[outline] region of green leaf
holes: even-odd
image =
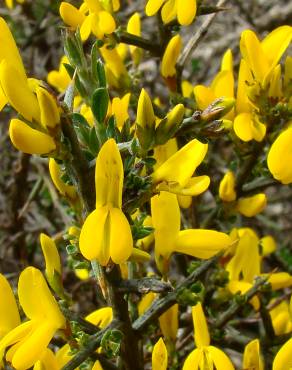
[[[103,62],[99,59],[96,64],[96,68],[99,84],[100,87],[102,87],[106,88],[107,84],[105,71]]]
[[[92,111],[94,116],[98,123],[103,123],[105,119],[107,113],[109,101],[109,97],[108,92],[106,88],[102,87],[95,90],[93,94],[92,101]]]

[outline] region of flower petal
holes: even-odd
[[[213,256],[220,251],[226,248],[232,244],[232,241],[228,234],[212,230],[196,229],[189,229],[187,230],[180,231],[175,241],[175,251],[181,253],[187,254],[195,257],[203,259],[207,259]]]
[[[186,26],[191,24],[194,19],[196,15],[197,9],[197,5],[196,0],[177,0],[177,15],[178,21],[181,25]]]
[[[198,139],[193,139],[168,159],[157,169],[152,173],[153,182],[158,183],[164,181],[171,183],[174,182],[178,183],[181,187],[185,187],[196,169],[200,164],[203,160],[207,152],[208,148],[208,144],[204,144],[197,140]]]
[[[260,193],[253,196],[239,199],[237,203],[237,210],[243,215],[247,217],[252,217],[263,211],[267,204],[267,199],[265,194],[264,193]]]
[[[40,270],[33,267],[26,267],[20,275],[18,285],[18,291],[19,301],[27,317],[31,319],[40,321],[41,322],[48,321],[55,329],[65,327],[65,319],[61,312],[55,299],[50,291],[43,275]]]
[[[0,301],[6,304],[0,304],[0,338],[20,324],[20,318],[15,298],[12,290],[8,282],[4,276],[0,272]]]
[[[267,161],[268,167],[274,178],[280,181],[284,184],[292,183],[292,168],[289,164],[292,160],[292,148],[291,144],[292,138],[292,127],[281,133],[277,138],[272,145],[270,150],[268,154]],[[285,160],[282,159],[285,158]]]
[[[221,350],[213,346],[209,346],[208,349],[209,354],[210,354],[213,361],[216,369],[219,370],[235,370],[235,369],[232,363],[227,355]]]
[[[49,322],[45,322],[40,325],[31,333],[17,350],[14,355],[12,359],[12,364],[16,369],[23,370],[27,369],[34,365],[40,359],[46,348],[50,342],[57,328]]]
[[[54,141],[52,137],[46,134],[32,128],[22,121],[18,119],[13,119],[10,121],[9,132],[10,138],[14,146],[19,150],[29,154],[47,154],[55,150],[56,146]]]
[[[125,215],[120,209],[116,208],[110,208],[110,233],[109,237],[110,243],[110,256],[113,262],[117,264],[120,264],[128,260],[132,253],[133,249],[133,242],[131,230],[129,223]]]
[[[168,359],[168,355],[166,347],[162,338],[160,338],[156,343],[154,346],[152,354],[152,370],[165,370],[167,369]]]
[[[26,77],[22,75],[20,71],[16,69],[13,65],[8,62],[8,60],[3,60],[0,66],[0,80],[2,89],[10,105],[25,118],[29,121],[36,120],[38,123],[40,120],[40,112],[38,102],[36,97],[30,89]]]
[[[196,305],[192,307],[192,314],[194,329],[194,337],[195,343],[198,348],[209,346],[210,342],[210,336],[206,319],[201,303],[197,303]]]
[[[108,240],[105,239],[110,236],[106,234],[109,233],[109,226],[107,218],[109,217],[109,210],[107,206],[101,207],[95,210],[88,215],[82,227],[80,235],[79,242],[80,251],[84,257],[89,260],[93,260],[97,259],[101,265],[105,265],[108,263],[110,256],[110,252],[108,244]]]
[[[291,357],[292,349],[292,338],[286,342],[280,349],[277,353],[274,359],[273,366],[273,370],[287,370],[291,369],[292,365],[292,355]]]
[[[96,160],[95,175],[96,199],[96,208],[98,208],[107,205],[111,205],[117,208],[121,208],[122,202],[122,196],[123,180],[124,176],[122,159],[117,145],[114,139],[108,139],[104,144],[99,152]]]

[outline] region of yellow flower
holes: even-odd
[[[0,339],[9,332],[13,329],[20,324],[20,318],[17,306],[13,292],[8,282],[4,276],[0,272],[0,302],[5,303],[0,305]],[[1,361],[1,354],[0,359]]]
[[[57,303],[51,293],[41,272],[37,269],[33,267],[28,267],[20,274],[18,286],[18,295],[20,304],[29,320],[11,330],[0,342],[0,352],[9,346],[13,346],[7,351],[6,358],[11,363],[13,367],[19,370],[27,369],[34,365],[41,357],[51,340],[57,330],[65,327],[66,320],[61,313]]]
[[[272,321],[273,327],[276,335],[280,335],[288,333],[290,333],[292,329],[292,323],[291,318],[289,312],[289,306],[287,302],[288,301],[282,301],[276,306],[270,310],[270,314]],[[275,303],[272,299],[271,304]]]
[[[263,361],[260,354],[260,344],[258,339],[255,339],[248,343],[245,347],[243,357],[243,369],[263,370],[264,369],[263,365]]]
[[[12,9],[14,5],[14,1],[12,0],[5,0],[5,2],[6,6],[10,9]],[[24,3],[24,0],[15,0],[20,4]]]
[[[233,59],[232,54],[230,49],[228,49],[223,56],[221,63],[221,68],[219,72],[215,77],[209,87],[202,85],[198,85],[194,87],[194,94],[198,108],[201,110],[204,110],[217,99],[222,98],[220,99],[226,100],[229,105],[232,101],[234,105],[234,87],[233,64]],[[233,109],[231,111],[224,116],[224,117],[228,119],[232,119],[234,115]],[[218,103],[221,105],[223,103]]]
[[[47,134],[32,128],[22,121],[18,119],[12,119],[10,122],[9,131],[9,135],[12,142],[15,147],[25,153],[34,154],[48,154],[56,149],[56,145],[52,137]]]
[[[192,307],[192,313],[194,328],[194,334],[195,344],[197,348],[190,353],[186,359],[183,366],[182,370],[188,370],[211,369],[215,368],[218,370],[234,370],[234,367],[230,360],[224,352],[214,346],[210,345],[210,337],[206,320],[201,304],[201,303],[196,304],[198,305]]]
[[[128,108],[131,95],[132,94],[128,93],[121,98],[117,97],[113,98],[111,107],[111,111],[114,116],[115,116],[117,126],[120,130],[122,129],[124,124],[129,118]]]
[[[178,308],[179,310],[178,304],[175,304],[172,306],[159,317],[159,324],[164,337],[168,339],[168,340],[172,340],[175,341],[177,335],[178,329]]]
[[[141,23],[140,14],[137,12],[130,17],[127,27],[127,32],[134,35],[139,36],[141,36]],[[134,64],[137,65],[141,62],[140,61],[142,55],[142,51],[140,48],[131,45],[130,47],[130,51]]]
[[[277,353],[274,359],[273,364],[273,370],[290,370],[292,366],[292,358],[291,354],[292,350],[292,338],[286,342],[280,349]]]
[[[181,50],[182,45],[182,41],[180,35],[175,35],[177,36],[172,37],[167,46],[164,53],[161,64],[161,75],[165,78],[171,77],[175,76],[176,72],[176,70],[175,66]]]
[[[63,174],[61,169],[57,162],[52,158],[50,158],[49,163],[49,170],[51,178],[54,184],[60,193],[61,194],[66,197],[73,201],[77,199],[77,193],[75,188],[73,185],[69,185],[63,182],[62,177]]]
[[[166,347],[164,342],[162,338],[160,338],[156,343],[154,346],[152,353],[152,370],[167,370],[168,359],[168,355]]]
[[[40,110],[37,98],[31,89],[27,77],[23,73],[22,69],[18,69],[7,59],[3,59],[0,65],[0,79],[1,85],[3,92],[6,97],[9,104],[27,120],[40,122]]]
[[[31,126],[25,122],[19,119],[15,119],[11,120],[9,131],[10,137],[13,144],[16,148],[26,153],[33,154],[48,154],[56,149],[56,144],[50,134],[55,135],[56,131],[56,127],[60,121],[60,116],[58,107],[55,100],[42,86],[40,81],[33,79],[28,79],[25,72],[22,61],[11,33],[5,21],[0,17],[0,42],[2,46],[0,53],[0,110],[5,104],[9,103],[25,120],[30,122]]]
[[[161,166],[165,161],[178,151],[177,141],[176,138],[175,138],[168,140],[165,144],[156,146],[155,145],[153,157],[155,158],[156,162],[154,169],[155,170]],[[185,208],[189,208],[192,202],[192,196],[182,195],[177,195],[180,207]]]
[[[196,15],[197,9],[197,4],[196,0],[148,0],[145,10],[147,16],[152,16],[158,12],[161,7],[162,7],[161,11],[162,19],[164,23],[168,23],[173,20],[177,17],[178,23],[184,26],[190,25],[193,21]]]
[[[123,171],[123,166],[121,157],[116,143],[113,139],[109,139],[102,147],[96,159],[95,179],[96,191],[96,209],[88,215],[83,225],[81,230],[79,243],[81,252],[85,258],[92,260],[96,260],[103,266],[107,265],[110,259],[115,263],[119,264],[125,262],[131,255],[133,248],[133,243],[131,229],[127,219],[121,209],[122,205]]]
[[[52,129],[56,127],[60,122],[60,114],[55,98],[43,88],[41,87],[37,87],[36,90],[36,94],[39,105],[40,111],[40,122],[44,128],[48,128]]]
[[[105,34],[110,34],[116,30],[116,24],[114,19],[110,12],[106,10],[106,6],[104,6],[103,1],[95,0],[84,0],[84,5],[83,3],[79,10],[69,3],[63,1],[60,6],[60,14],[63,21],[73,29],[80,27],[80,34],[83,41],[87,40],[91,32],[99,39],[103,38]]]
[[[58,70],[54,70],[49,72],[47,78],[48,83],[52,86],[56,88],[60,93],[64,92],[67,88],[71,81],[71,79],[64,65],[65,64],[69,64],[68,58],[65,56],[63,56],[60,61],[59,68]]]
[[[219,198],[226,202],[231,202],[235,200],[236,199],[235,184],[235,179],[234,175],[232,171],[228,171],[224,176],[220,183],[219,188]]]
[[[288,128],[288,129],[282,132],[277,138],[272,145],[268,154],[267,161],[268,167],[273,177],[279,181],[284,184],[288,184],[292,183],[292,167],[286,164],[291,163],[292,157],[291,143],[292,137],[292,128]]]
[[[46,348],[41,357],[35,364],[33,368],[33,370],[59,370],[59,364],[57,359],[53,352],[50,349]]]
[[[259,41],[255,33],[250,30],[243,31],[241,35],[240,46],[242,56],[245,61],[252,72],[255,79],[265,87],[269,80],[270,75],[273,69],[275,68],[281,57],[291,42],[292,36],[292,27],[288,26],[282,26],[277,28],[267,35],[262,42]]]
[[[156,184],[157,190],[161,190],[170,192],[181,195],[190,195],[194,196],[203,193],[208,187],[211,179],[207,176],[192,176],[194,172],[203,160],[207,152],[208,144],[204,144],[196,139],[194,139],[187,144],[169,158],[160,166],[152,174],[153,183]]]
[[[252,217],[259,213],[263,211],[267,204],[267,199],[265,194],[264,193],[260,193],[250,197],[240,198],[237,203],[236,209],[243,215],[247,217]]]
[[[213,256],[221,250],[226,248],[232,244],[231,238],[226,234],[213,230],[195,229],[191,229],[180,231],[180,211],[176,195],[167,192],[161,191],[159,195],[152,197],[151,202],[151,206],[152,220],[154,229],[155,245],[155,257],[157,265],[162,274],[166,274],[168,270],[169,260],[171,256],[174,252],[187,254],[202,259],[207,259]]]
[[[104,60],[105,64],[105,68],[107,80],[110,86],[119,87],[121,83],[126,83],[128,78],[128,73],[124,63],[123,57],[119,53],[118,47],[114,48],[115,49],[110,49],[103,45],[99,50]]]
[[[137,116],[136,120],[137,124],[138,125],[144,128],[147,127],[153,127],[155,123],[155,117],[153,108],[151,100],[146,90],[143,88],[141,91],[138,101],[137,112]]]
[[[45,272],[46,277],[49,284],[54,291],[60,296],[64,296],[62,281],[61,276],[62,272],[60,256],[56,245],[53,239],[41,232],[40,237],[40,241],[42,250],[45,260],[46,267]]]
[[[258,95],[260,89],[268,89],[268,95],[272,97],[278,97],[282,95],[281,89],[280,68],[277,64],[290,43],[292,36],[292,27],[286,26],[281,26],[274,30],[264,38],[261,43],[254,32],[249,29],[241,33],[240,47],[243,60],[241,61],[240,66],[238,80],[237,103],[236,107],[237,111],[237,115],[234,121],[234,131],[239,138],[244,141],[249,141],[253,139],[259,142],[262,141],[266,133],[266,127],[264,123],[260,121],[257,115],[257,109],[252,102],[254,95]]]
[[[99,328],[102,329],[109,325],[111,322],[113,318],[113,314],[112,307],[104,307],[97,310],[96,310],[85,317],[86,320],[95,325]]]
[[[255,277],[260,275],[260,264],[261,260],[258,247],[259,242],[259,238],[253,230],[249,228],[243,228],[238,230],[238,235],[239,239],[234,256],[231,259],[226,266],[226,269],[229,273],[229,277],[230,281],[239,281],[241,274],[244,281],[247,282],[252,283]]]
[[[20,75],[22,80],[26,80],[26,75],[22,60],[15,42],[14,39],[6,22],[1,16],[0,19],[0,42],[1,46],[0,51],[0,66],[2,61],[6,59],[14,66],[15,70],[17,70],[19,75]],[[0,84],[0,112],[8,101],[2,89]]]
[[[219,198],[225,202],[234,202],[231,206],[231,210],[237,211],[246,217],[252,217],[263,211],[264,208],[266,207],[267,201],[266,195],[264,193],[260,193],[250,197],[241,198],[235,202],[234,201],[236,200],[235,179],[233,172],[228,171],[224,176],[220,183],[219,188]]]

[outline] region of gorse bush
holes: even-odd
[[[289,303],[292,283],[290,253],[282,235],[271,236],[276,228],[273,216],[278,203],[271,200],[282,187],[287,196],[277,200],[287,202],[291,196],[288,185],[292,183],[292,57],[284,57],[292,38],[292,26],[278,26],[261,40],[253,30],[242,31],[239,41],[240,61],[234,63],[231,48],[224,53],[216,75],[210,83],[194,85],[184,77],[190,57],[219,11],[230,11],[222,7],[224,1],[208,6],[196,0],[152,0],[136,2],[113,0],[85,0],[59,3],[59,27],[65,53],[57,69],[49,71],[46,82],[28,75],[17,46],[6,20],[0,17],[0,108],[13,116],[9,124],[9,136],[14,147],[21,152],[44,158],[52,181],[59,194],[59,206],[64,208],[71,225],[65,231],[61,225],[57,236],[40,233],[40,242],[45,268],[39,258],[26,263],[18,277],[17,294],[13,294],[13,274],[0,274],[0,368],[23,370],[88,369],[163,370],[167,369],[200,370],[264,369],[287,370],[292,369],[292,303]],[[159,67],[158,90],[149,87],[141,66],[146,61],[155,62]],[[85,287],[83,300],[74,294],[70,279]],[[150,39],[144,21],[157,28],[157,39]],[[192,35],[188,34],[188,26],[197,22],[198,16],[205,19]],[[26,2],[18,0],[19,5],[6,0],[7,8],[27,6]],[[95,310],[88,313],[86,299]]]

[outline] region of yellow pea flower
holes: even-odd
[[[155,299],[156,298],[156,294],[154,292],[150,292],[146,294],[145,294],[139,302],[138,305],[138,312],[139,316],[143,315],[144,312],[148,309]]]
[[[161,145],[155,146],[153,156],[156,161],[156,163],[154,167],[154,171],[155,170],[161,166],[165,161],[178,151],[178,148],[176,138],[175,138],[168,140],[165,144]],[[180,207],[185,208],[189,208],[192,202],[192,197],[187,195],[177,195]]]
[[[11,9],[14,7],[14,1],[12,0],[5,0],[5,3],[8,8]],[[18,2],[16,3],[23,4],[24,2],[24,0],[15,0]]]
[[[176,68],[175,68],[177,60],[179,56],[182,46],[182,40],[180,36],[181,35],[177,35],[173,37],[172,37],[167,46],[164,53],[161,64],[161,75],[165,78],[167,78],[175,76],[176,72]]]
[[[229,273],[229,277],[230,281],[236,281],[240,280],[240,276],[243,275],[243,280],[247,282],[252,283],[255,277],[260,275],[260,264],[261,260],[258,246],[259,242],[259,238],[253,230],[249,228],[243,228],[238,230],[239,239],[234,256],[230,260],[226,265],[226,269]]]
[[[240,198],[237,203],[237,210],[242,214],[247,217],[252,217],[259,213],[263,211],[267,204],[267,198],[265,194],[264,193],[260,193],[250,197]]]
[[[71,81],[71,79],[64,65],[65,64],[69,64],[68,58],[65,56],[63,56],[60,61],[59,68],[58,70],[53,70],[48,73],[47,80],[50,85],[57,89],[60,93],[64,92],[67,88]]]
[[[272,236],[268,235],[260,239],[261,251],[261,255],[264,256],[265,256],[272,253],[277,250],[277,245],[275,240]]]
[[[292,138],[292,128],[288,128],[288,129],[282,132],[277,138],[272,145],[268,154],[267,161],[268,167],[270,171],[274,178],[284,184],[288,184],[292,183],[292,171],[291,166],[287,165],[292,158],[291,142]],[[285,160],[282,159],[285,158]]]
[[[121,156],[116,143],[113,139],[109,139],[102,147],[96,159],[95,179],[96,191],[96,209],[88,215],[82,227],[79,242],[81,252],[85,258],[92,260],[96,260],[103,266],[107,265],[110,259],[115,263],[119,264],[125,262],[131,255],[133,248],[133,241],[130,226],[127,219],[121,209],[122,204],[123,172],[123,166]]]
[[[250,30],[243,31],[241,35],[240,46],[241,54],[247,63],[255,78],[264,88],[269,81],[271,71],[275,68],[281,57],[291,42],[292,36],[292,27],[288,26],[280,26],[267,35],[261,43],[255,33]]]
[[[3,59],[0,65],[0,80],[2,89],[10,105],[26,119],[29,121],[36,120],[34,121],[40,122],[40,112],[39,105],[37,99],[35,95],[31,90],[27,79],[20,69],[16,69],[14,65],[10,64],[12,63],[6,59]]]
[[[62,19],[68,25],[73,29],[80,28],[80,34],[83,41],[87,40],[91,32],[99,39],[103,38],[105,34],[110,34],[116,30],[116,24],[114,19],[110,12],[108,11],[107,6],[104,6],[103,1],[95,0],[97,1],[88,0],[84,0],[84,4],[78,9],[71,4],[66,2],[61,3],[59,11]]]
[[[145,10],[147,16],[152,16],[157,13],[160,9],[162,7],[161,11],[163,23],[168,23],[177,17],[179,24],[186,26],[190,25],[193,21],[196,15],[197,9],[197,0],[148,0]]]
[[[57,330],[65,327],[66,321],[61,313],[57,303],[51,293],[41,272],[37,269],[33,267],[28,267],[20,274],[18,286],[18,295],[20,304],[29,320],[16,327],[0,340],[0,352],[9,346],[13,346],[7,352],[6,357],[15,369],[20,370],[28,369],[36,363],[40,358]]]
[[[270,310],[270,314],[274,330],[276,335],[280,335],[285,334],[291,332],[292,328],[292,323],[289,311],[289,306],[287,302],[288,301],[282,301],[275,307]],[[274,300],[270,301],[273,305]]]
[[[165,370],[167,369],[168,361],[168,355],[166,347],[164,342],[162,338],[160,338],[156,343],[153,348],[152,355],[152,370]]]
[[[266,195],[262,193],[254,195],[255,196],[241,198],[235,202],[236,199],[235,182],[235,177],[232,171],[228,171],[224,176],[219,185],[219,198],[225,202],[234,202],[231,206],[231,210],[234,211],[234,210],[240,213],[246,217],[252,217],[261,212],[266,207],[267,201]]]
[[[33,370],[58,370],[60,369],[58,361],[56,357],[52,351],[50,349],[46,348],[41,357],[35,364],[33,368]]]
[[[203,160],[208,150],[208,144],[204,144],[196,139],[194,139],[184,146],[169,158],[160,166],[152,174],[153,183],[156,184],[157,190],[169,191],[170,192],[181,195],[190,195],[194,196],[200,194],[206,190],[210,183],[210,178],[207,176],[198,176],[192,177],[193,173]]]
[[[137,116],[136,120],[137,124],[138,125],[144,128],[147,127],[153,127],[155,123],[155,116],[151,100],[146,90],[143,88],[141,91],[138,101],[137,112]]]
[[[13,144],[17,149],[29,154],[47,154],[54,151],[56,149],[56,145],[52,137],[47,134],[32,128],[22,121],[18,119],[12,119],[10,122],[9,131],[9,135],[11,140]]]
[[[233,64],[233,60],[232,53],[229,48],[224,54],[221,63],[221,68],[219,72],[215,77],[209,87],[202,85],[198,85],[194,87],[194,94],[198,108],[201,110],[204,110],[217,99],[221,98],[224,99],[221,105],[225,99],[227,103],[234,102],[234,87]],[[231,109],[224,117],[228,119],[233,119],[234,113]]]
[[[41,87],[37,87],[36,90],[36,94],[39,105],[40,111],[40,121],[43,126],[43,127],[53,129],[60,123],[60,113],[55,99],[48,91]]]
[[[277,290],[286,288],[291,286],[292,284],[292,277],[289,273],[285,272],[278,272],[270,274],[268,281],[271,284],[272,290]],[[262,276],[266,276],[266,274],[262,274]]]
[[[110,86],[111,85],[117,87],[119,87],[120,83],[126,81],[128,77],[128,73],[124,63],[124,61],[122,57],[119,53],[117,47],[113,49],[110,49],[105,46],[104,46],[99,49],[99,50],[104,60],[105,64],[105,68],[107,80]]]
[[[253,139],[259,142],[261,142],[265,136],[266,132],[266,126],[260,121],[255,113],[245,112],[237,115],[234,120],[234,131],[239,138],[244,141],[247,142]]]
[[[139,36],[141,36],[141,23],[140,14],[137,12],[130,17],[127,27],[127,32],[134,35]],[[133,61],[136,66],[140,63],[140,61],[142,54],[142,49],[139,48],[135,46],[130,46],[129,48]]]
[[[113,318],[113,314],[112,307],[104,307],[97,310],[96,310],[85,317],[86,320],[91,323],[95,325],[99,328],[102,329],[109,325],[111,322]]]
[[[64,295],[62,282],[61,277],[62,272],[60,256],[56,245],[53,239],[47,235],[41,232],[40,237],[40,242],[43,254],[45,259],[45,263],[46,267],[45,272],[46,277],[49,284],[54,291],[62,297]]]
[[[131,95],[132,94],[128,93],[121,98],[117,97],[113,98],[112,103],[111,109],[112,113],[115,117],[117,126],[120,130],[122,129],[124,124],[127,120],[129,117],[128,108]]]
[[[252,288],[253,284],[249,282],[241,280],[233,280],[229,282],[227,286],[228,290],[233,294],[235,294],[239,292],[241,294],[245,294],[248,290]],[[256,296],[254,296],[249,302],[253,307],[255,311],[258,311],[260,307],[260,302],[258,297]]]
[[[194,328],[194,334],[195,344],[197,348],[190,353],[186,359],[183,365],[183,370],[188,370],[211,369],[215,368],[218,370],[234,370],[234,367],[227,355],[222,351],[214,346],[210,345],[210,337],[206,320],[201,304],[201,303],[196,304],[198,305],[192,307],[192,313]]]
[[[166,311],[159,317],[159,324],[164,337],[169,340],[175,341],[177,336],[178,328],[178,308],[179,310],[178,304],[175,304]]]
[[[20,324],[20,318],[17,305],[15,299],[13,292],[6,278],[0,272],[0,301],[5,304],[0,304],[0,339],[9,332]],[[0,358],[1,360],[1,353]]]
[[[264,369],[263,365],[263,361],[261,356],[260,353],[260,344],[258,339],[255,339],[248,343],[245,347],[243,357],[243,369],[263,370]]]
[[[219,188],[219,198],[226,202],[231,202],[235,200],[236,199],[235,184],[235,179],[234,175],[232,171],[228,171],[224,176],[220,183]]]
[[[60,167],[56,161],[52,158],[50,158],[49,161],[49,170],[51,178],[54,184],[60,193],[61,194],[66,197],[73,201],[77,199],[77,193],[75,188],[73,185],[69,185],[63,182],[62,177],[62,171]]]
[[[159,195],[152,197],[151,202],[151,210],[155,241],[155,257],[157,265],[162,274],[166,274],[168,270],[169,261],[171,254],[175,252],[187,254],[202,259],[207,259],[213,256],[221,250],[226,248],[232,244],[231,238],[226,234],[213,230],[195,229],[191,229],[180,231],[180,211],[176,195],[168,192],[161,191]]]
[[[292,338],[291,338],[283,345],[277,353],[274,359],[273,364],[273,370],[290,370],[292,366],[292,359],[291,355],[292,349]]]

